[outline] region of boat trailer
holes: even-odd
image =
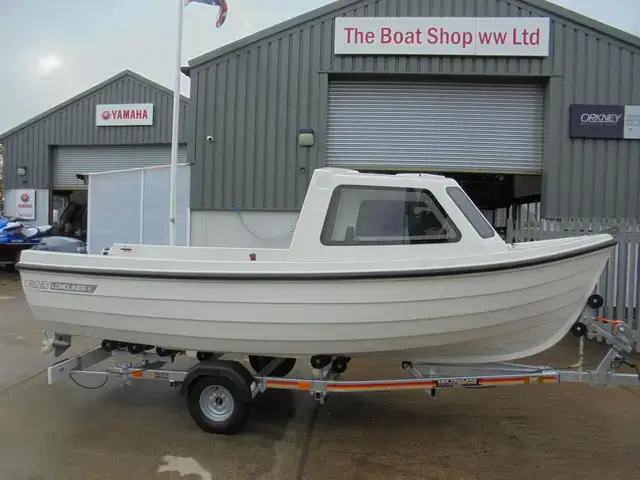
[[[410,373],[410,378],[382,380],[343,380],[331,365],[321,369],[314,369],[315,376],[309,379],[268,376],[288,359],[274,358],[254,376],[241,361],[223,359],[224,354],[210,356],[187,370],[165,370],[161,368],[164,364],[175,361],[175,356],[165,356],[144,352],[134,355],[121,349],[109,351],[99,346],[77,356],[60,361],[47,369],[48,385],[63,381],[70,381],[82,387],[91,389],[103,387],[110,378],[119,378],[123,384],[130,384],[134,380],[162,380],[187,397],[187,405],[192,419],[205,432],[219,434],[233,434],[241,431],[248,418],[252,401],[257,395],[269,389],[295,390],[308,392],[321,404],[331,392],[373,392],[407,390],[424,390],[435,400],[437,388],[483,388],[499,386],[575,382],[598,386],[640,386],[640,371],[630,356],[640,342],[640,333],[632,330],[624,322],[606,319],[597,315],[597,311],[604,303],[601,296],[594,294],[589,297],[587,306],[595,310],[593,315],[582,315],[571,328],[571,333],[577,337],[598,336],[606,340],[611,348],[593,372],[582,365],[582,337],[579,362],[574,366],[577,370],[557,370],[550,367],[507,363],[497,363],[474,365],[447,365],[418,363],[407,361],[402,362],[402,369]],[[95,365],[111,357],[128,357],[130,361],[112,365],[103,370],[89,370]],[[79,378],[101,377],[106,379],[99,387],[88,387],[81,384]],[[624,364],[636,369],[636,373],[619,373],[615,371]]]

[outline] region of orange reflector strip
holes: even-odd
[[[307,381],[298,381],[276,380],[267,380],[266,383],[267,387],[276,388],[289,388],[301,390],[311,390],[311,382]]]
[[[536,377],[534,376],[530,377],[499,378],[479,379],[479,385],[502,385],[515,384],[550,383],[556,383],[559,381],[557,376],[547,377],[549,376],[541,377]]]
[[[540,376],[532,375],[533,376],[490,378],[477,378],[477,383],[464,383],[456,384],[455,381],[450,383],[445,379],[441,379],[442,384],[438,385],[438,381],[432,380],[418,381],[412,380],[389,382],[348,382],[326,383],[318,381],[320,385],[326,385],[326,391],[366,391],[411,390],[439,388],[510,385],[527,384],[558,383],[560,377],[544,375]],[[297,390],[305,390],[310,391],[312,388],[312,381],[303,381],[280,379],[268,379],[266,382],[266,388],[281,388]]]
[[[414,382],[409,381],[405,382],[372,383],[363,384],[355,383],[346,383],[330,384],[327,386],[327,390],[338,390],[361,391],[390,390],[401,389],[418,389],[433,388],[436,386],[436,382],[432,381]]]
[[[136,371],[130,374],[132,375],[129,376],[136,377],[142,377],[144,376],[144,372],[142,371]]]

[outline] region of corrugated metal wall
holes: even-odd
[[[559,18],[515,0],[368,0],[327,14],[227,53],[206,63],[191,66],[191,98],[194,103],[194,126],[189,137],[189,156],[196,161],[191,199],[192,208],[247,209],[295,210],[300,208],[312,170],[325,164],[327,95],[330,76],[362,79],[361,74],[395,74],[407,79],[429,75],[481,77],[488,81],[532,77],[549,79],[545,132],[544,214],[551,216],[585,215],[610,216],[640,216],[640,193],[636,187],[639,175],[640,141],[571,140],[568,136],[568,104],[573,103],[640,103],[640,50],[579,25],[571,20]],[[333,55],[333,17],[350,16],[552,16],[552,55],[548,58],[481,58],[337,56]],[[297,146],[296,132],[300,128],[314,128],[318,142],[311,149]],[[209,134],[216,139],[211,143],[206,140]]]
[[[171,132],[173,99],[171,95],[128,75],[123,75],[95,93],[88,95],[74,103],[41,119],[3,139],[6,181],[5,188],[16,188],[22,186],[16,172],[17,165],[27,165],[27,185],[33,188],[47,188],[51,185],[52,146],[75,145],[166,144],[171,142]],[[154,126],[119,127],[95,127],[95,112],[96,104],[119,104],[122,103],[154,103]],[[185,123],[188,105],[187,101],[182,101],[180,115],[180,141],[185,142]]]
[[[543,189],[542,214],[546,217],[640,218],[640,141],[636,140],[569,139],[569,105],[573,103],[600,104],[640,104],[640,49],[633,50],[624,48],[617,43],[580,30],[554,23],[554,68],[559,74],[549,79],[549,102],[551,109],[547,116],[547,137],[546,173]]]

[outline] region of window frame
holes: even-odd
[[[480,237],[486,240],[493,238],[498,234],[488,220],[477,207],[463,189],[459,186],[447,186],[445,189],[447,194],[465,217],[472,227]],[[481,228],[477,223],[482,224],[489,230],[490,234],[488,235],[482,233]],[[459,191],[463,194],[458,199],[450,193],[453,191]],[[481,217],[479,220],[478,216]]]
[[[319,239],[321,244],[325,246],[408,246],[443,245],[455,244],[461,241],[462,235],[460,230],[454,221],[446,210],[440,203],[432,192],[425,188],[347,184],[340,184],[333,189],[320,234]],[[347,190],[363,190],[396,191],[406,194],[410,192],[420,194],[426,195],[447,219],[451,228],[455,235],[453,238],[422,241],[418,243],[410,243],[412,237],[408,236],[397,240],[364,240],[366,241],[331,240],[336,223],[336,220],[339,210],[342,192]]]

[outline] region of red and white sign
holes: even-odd
[[[491,56],[541,57],[549,56],[550,36],[550,19],[538,17],[337,17],[335,21],[335,54],[356,55],[422,55]]]
[[[16,191],[16,216],[29,220],[36,220],[36,191],[32,189],[28,189],[26,190],[20,190]]]
[[[111,105],[96,105],[96,126],[148,126],[153,125],[154,104],[113,104]]]

